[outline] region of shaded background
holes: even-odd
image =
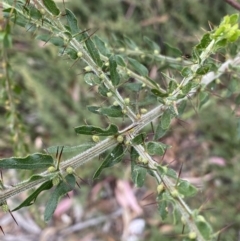
[[[128,156],[122,164],[105,171],[96,183],[91,182],[91,178],[99,163],[97,159],[79,169],[77,174],[86,181],[81,183],[81,189],[75,190],[70,199],[66,198],[60,203],[52,221],[47,224],[43,222],[42,214],[44,209],[44,203],[49,199],[49,194],[43,194],[32,207],[13,213],[19,223],[19,227],[14,223],[9,214],[0,213],[1,223],[6,235],[2,240],[120,240],[119,236],[129,237],[135,224],[140,230],[141,240],[181,240],[182,224],[172,225],[171,217],[163,223],[156,211],[155,197],[156,183],[150,176],[147,180],[145,187],[138,189],[134,188],[131,182],[131,174]],[[240,229],[240,220],[239,189],[240,185],[239,146],[240,134],[238,120],[239,110],[238,105],[239,75],[228,73],[221,78],[220,84],[214,83],[209,89],[210,99],[201,110],[194,110],[198,99],[191,100],[183,118],[186,122],[174,121],[170,131],[161,141],[173,147],[167,151],[163,161],[170,164],[175,170],[179,170],[181,162],[184,162],[182,177],[187,178],[199,188],[199,195],[187,201],[192,209],[202,207],[202,212],[217,231],[231,224],[221,235],[220,240],[237,240]],[[75,135],[73,128],[85,123],[105,126],[108,120],[88,112],[86,106],[100,103],[95,89],[86,85],[83,79],[83,65],[79,62],[72,67],[73,62],[64,57],[60,59],[57,48],[48,44],[43,47],[43,43],[34,40],[34,34],[16,26],[13,30],[13,45],[9,52],[13,73],[12,77],[16,89],[15,94],[18,101],[17,107],[19,114],[19,127],[22,136],[14,145],[19,145],[18,154],[38,152],[51,145],[78,145],[91,139]],[[66,7],[72,10],[78,17],[80,29],[88,29],[103,38],[114,48],[119,48],[115,38],[121,39],[124,34],[136,42],[140,49],[148,51],[142,36],[147,36],[159,44],[162,54],[174,57],[181,57],[186,54],[191,54],[192,47],[197,44],[204,32],[219,24],[224,15],[237,12],[223,1],[194,1],[188,0],[177,2],[173,0],[131,1],[112,1],[108,0],[66,2]],[[1,107],[1,115],[6,117],[0,119],[0,150],[1,158],[16,154],[13,148],[14,135],[9,135],[8,119],[5,110]],[[167,66],[148,62],[144,62],[152,74],[157,69],[156,78],[162,70],[179,78],[179,73],[175,70],[167,70]],[[29,175],[26,173],[4,172],[4,179],[14,183]],[[216,57],[223,62],[226,56],[234,56],[238,49],[237,43]],[[13,207],[26,197],[26,193],[9,200],[9,205]],[[180,52],[173,49],[169,45],[179,48]],[[146,227],[141,233],[141,225]],[[62,9],[62,2],[58,4]],[[64,159],[70,156],[64,155]],[[120,121],[124,127],[124,122]]]

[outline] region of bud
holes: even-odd
[[[93,69],[89,66],[87,66],[83,69],[87,72],[89,72]]]
[[[92,139],[94,142],[99,142],[100,141],[99,136],[95,135],[94,136],[93,134]]]
[[[117,141],[120,143],[122,143],[124,139],[125,138],[121,135],[120,134],[117,138]]]
[[[143,114],[147,113],[147,109],[143,108],[140,109],[141,114]]]
[[[69,166],[68,168],[67,166],[66,172],[69,174],[73,174],[74,173],[74,169],[73,168]]]
[[[53,186],[57,186],[60,182],[60,180],[59,176],[57,176],[53,178],[52,181]]]
[[[193,240],[196,239],[197,236],[195,232],[190,232],[188,235],[189,239]]]
[[[107,97],[111,97],[113,95],[112,92],[107,92]]]
[[[49,166],[51,167],[48,167],[47,171],[50,173],[57,171],[55,170],[57,169],[53,166]]]
[[[158,185],[157,188],[157,193],[159,194],[163,192],[165,188],[164,184],[162,183]]]
[[[77,53],[78,58],[81,58],[83,55],[84,54],[80,51],[78,52]]]

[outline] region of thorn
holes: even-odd
[[[16,224],[19,226],[18,223],[10,210],[9,211],[9,212]]]
[[[185,229],[185,225],[183,224],[182,230],[181,234],[184,234]]]
[[[179,181],[181,175],[183,164],[183,162],[181,162],[180,170],[179,171],[176,183],[175,187],[176,187]]]
[[[60,162],[62,155],[64,147],[63,145],[59,156],[59,162]]]
[[[143,205],[143,207],[152,205],[157,204],[158,204],[158,202],[155,202],[151,203]]]
[[[142,201],[154,195],[154,192],[153,192],[149,194],[142,199]]]
[[[5,235],[4,231],[1,225],[0,228],[3,234]]]
[[[59,145],[57,148],[56,156],[55,156],[57,160],[58,158]]]
[[[151,123],[151,128],[154,135],[155,133],[153,123],[151,121],[150,125]]]
[[[0,171],[1,175],[1,179],[3,183],[3,178],[2,169]]]

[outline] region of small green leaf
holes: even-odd
[[[186,100],[182,100],[184,101],[181,101],[177,108],[179,116],[181,116],[184,112],[185,109],[187,105],[187,101]]]
[[[129,38],[125,36],[124,37],[124,41],[127,46],[131,49],[134,50],[138,49],[138,48],[135,42]]]
[[[126,66],[124,59],[123,60],[122,56],[119,55],[115,55],[115,57],[117,64],[123,67],[127,67]]]
[[[200,92],[199,97],[200,103],[199,104],[199,108],[201,108],[204,104],[208,102],[209,98],[209,93],[204,92]]]
[[[161,215],[162,220],[165,220],[167,217],[168,213],[167,209],[168,205],[167,206],[167,201],[161,200],[157,200],[159,201],[158,204],[158,210],[160,217]]]
[[[76,60],[78,57],[77,53],[74,49],[70,48],[66,48],[65,51],[63,48],[62,53],[64,51],[71,59]]]
[[[129,57],[128,56],[128,60],[130,64],[133,68],[133,69],[139,73],[141,75],[146,77],[147,75],[148,77],[148,69],[143,65],[136,60]]]
[[[91,86],[96,85],[101,83],[101,81],[97,75],[93,73],[86,73],[84,76],[84,80],[87,84]]]
[[[193,75],[193,73],[191,69],[192,68],[186,67],[184,67],[181,72],[181,75],[184,77],[188,77],[192,75]]]
[[[188,182],[189,181],[182,180],[178,183],[177,187],[177,191],[178,190],[180,194],[184,195],[186,197],[194,196],[197,192],[197,188],[192,185]]]
[[[107,93],[109,92],[108,88],[103,84],[105,83],[103,83],[99,85],[98,90],[98,91],[102,96],[107,97]]]
[[[111,53],[110,52],[106,47],[104,41],[102,41],[97,35],[95,36],[94,37],[94,42],[96,45],[100,53],[105,56],[109,57]]]
[[[118,127],[116,125],[110,124],[108,128],[106,129],[102,129],[98,127],[90,125],[86,126],[80,126],[75,128],[75,132],[79,134],[88,135],[108,136],[110,136],[114,135],[118,133]]]
[[[174,57],[178,57],[182,56],[182,52],[178,49],[165,42],[164,44],[167,50],[169,56],[170,55]]]
[[[75,179],[74,175],[70,174],[68,174],[65,178],[65,180],[60,182],[57,186],[53,193],[52,193],[50,198],[48,202],[47,203],[44,214],[44,221],[49,221],[51,218],[53,214],[56,209],[58,203],[61,197],[68,193],[70,191],[74,189],[75,183]]]
[[[163,145],[159,142],[155,142],[149,141],[151,142],[147,142],[147,150],[150,155],[157,155],[162,156],[164,153],[164,149]]]
[[[200,216],[196,217],[195,222],[200,232],[205,240],[210,240],[212,235],[213,230],[212,229],[212,228],[209,223],[208,224],[204,218],[197,218]]]
[[[137,166],[135,161],[139,155],[137,151],[132,146],[130,154],[131,158],[131,173],[132,179],[134,183],[137,187],[142,187],[144,184],[147,172],[147,169],[138,165]]]
[[[122,111],[122,108],[119,106],[113,106],[115,105],[108,107],[102,107],[98,109],[100,110],[98,110],[100,114],[105,115],[109,117],[120,118],[124,117],[124,115]]]
[[[143,39],[151,50],[155,51],[156,49],[159,53],[160,52],[160,48],[159,45],[147,37],[145,36],[144,35]]]
[[[182,89],[182,94],[185,95],[187,95],[191,89],[193,85],[192,84],[191,82],[187,83],[186,85],[182,86],[181,91]]]
[[[87,106],[87,109],[91,112],[95,114],[101,114],[99,111],[99,109],[102,107],[96,106]]]
[[[117,65],[116,61],[115,56],[111,56],[109,59],[109,63],[110,73],[111,81],[114,86],[117,86],[118,85],[120,81],[120,77],[117,71]]]
[[[171,112],[169,110],[165,110],[165,111],[162,116],[161,119],[161,125],[162,129],[166,130],[167,128],[168,130],[171,120]]]
[[[168,96],[169,94],[168,93],[164,93],[160,91],[157,89],[151,89],[151,91],[155,96],[163,98]]]
[[[155,131],[154,138],[154,140],[158,140],[162,137],[167,133],[167,129],[163,129],[160,121]]]
[[[113,166],[121,161],[123,157],[124,151],[123,146],[122,144],[118,144],[105,159],[101,165],[94,174],[93,179],[94,179],[98,178],[104,168],[112,167]]]
[[[57,16],[60,14],[60,11],[57,7],[54,1],[52,0],[42,0],[44,5],[48,10],[50,12],[54,15]]]
[[[51,189],[53,185],[52,182],[52,180],[48,181],[44,183],[39,187],[29,196],[18,206],[12,210],[11,210],[12,212],[20,209],[20,208],[29,206],[33,204],[36,200],[38,196],[42,191]]]
[[[36,154],[29,155],[25,157],[16,157],[0,159],[0,168],[5,169],[20,169],[31,170],[42,169],[47,168],[53,165],[54,163],[53,157],[49,155],[38,153],[34,153]]]
[[[142,84],[140,83],[127,83],[123,86],[127,87],[125,88],[135,92],[139,92],[142,88]]]
[[[132,180],[133,182],[136,186],[137,187],[142,187],[144,184],[147,172],[147,169],[138,165],[132,164],[132,172],[131,170],[132,175],[130,176],[132,176]],[[133,163],[135,162],[130,162]]]
[[[140,145],[140,144],[144,143],[146,137],[146,133],[141,133],[139,134],[132,139],[132,144],[136,145]]]
[[[99,52],[94,43],[86,33],[84,34],[82,34],[86,37],[85,44],[89,52],[89,53],[96,64],[100,67],[102,67],[103,64],[101,59],[100,56]]]
[[[73,35],[77,34],[81,31],[80,30],[78,26],[77,18],[75,16],[72,11],[66,8],[65,10],[66,14],[67,20],[68,25],[72,34]],[[80,40],[78,35],[76,38],[78,40]]]
[[[168,93],[172,93],[173,91],[177,89],[178,85],[174,80],[170,80],[169,84],[168,85]]]
[[[210,66],[206,65],[202,66],[201,67],[197,69],[196,73],[199,75],[204,75],[209,72]]]

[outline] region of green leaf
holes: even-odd
[[[86,73],[84,76],[84,80],[87,84],[91,86],[96,85],[101,83],[101,80],[100,79],[96,74],[92,73]]]
[[[160,121],[155,131],[154,138],[154,140],[158,140],[162,137],[167,133],[167,129],[163,129]]]
[[[79,134],[88,135],[108,136],[110,136],[114,135],[118,133],[118,127],[116,125],[110,124],[108,128],[106,129],[102,129],[98,127],[90,125],[86,126],[87,125],[77,127],[75,128],[75,132]]]
[[[113,106],[115,105],[108,107],[102,107],[98,109],[100,110],[98,110],[100,114],[105,115],[109,117],[113,117],[115,118],[122,117],[120,118],[124,117],[124,115],[122,111],[122,108],[119,106]]]
[[[48,202],[47,203],[44,214],[44,221],[49,221],[51,218],[54,212],[61,197],[68,193],[70,191],[74,189],[75,183],[75,179],[74,175],[70,174],[69,174],[65,177],[65,181],[61,181],[57,186],[52,194]]]
[[[108,48],[106,48],[104,41],[102,41],[97,35],[95,36],[94,37],[94,42],[96,45],[100,53],[105,56],[109,57],[111,53],[110,52]]]
[[[192,185],[187,181],[183,180],[180,180],[177,186],[177,190],[178,190],[180,194],[184,195],[186,197],[194,196],[197,192],[197,188]]]
[[[38,196],[42,191],[51,189],[53,185],[52,182],[52,180],[50,180],[44,183],[39,187],[29,196],[18,206],[12,210],[11,210],[12,212],[20,209],[20,208],[29,206],[33,204],[36,200]]]
[[[181,116],[184,112],[185,109],[187,105],[187,101],[186,100],[182,100],[184,101],[181,101],[177,108],[179,116]]]
[[[62,53],[64,51],[71,59],[76,60],[78,57],[77,53],[74,49],[67,47],[69,48],[67,48],[64,50],[63,48]]]
[[[195,46],[195,50],[196,50],[198,55],[200,55],[203,50],[205,50],[212,40],[211,37],[210,33],[205,33],[207,34],[204,34],[199,44]],[[195,55],[197,54],[195,53],[194,53]]]
[[[48,10],[50,12],[54,15],[57,16],[60,14],[60,11],[57,7],[54,1],[52,0],[42,0],[42,1],[44,5]]]
[[[98,90],[98,91],[102,96],[107,97],[107,94],[109,91],[105,85],[103,84],[105,83],[103,83],[99,85]]]
[[[165,42],[164,44],[167,50],[169,56],[170,55],[174,57],[178,57],[182,56],[182,52],[178,49]]]
[[[134,50],[138,49],[138,48],[135,42],[129,38],[125,36],[124,37],[124,41],[127,46],[131,49]]]
[[[119,55],[115,55],[115,57],[117,64],[123,67],[127,67],[126,66],[124,59],[123,60],[122,56]]]
[[[136,60],[129,57],[128,58],[129,63],[133,68],[133,69],[139,73],[141,75],[146,77],[147,75],[148,77],[148,69],[143,65]]]
[[[111,56],[109,59],[109,63],[110,73],[111,81],[114,86],[117,86],[118,85],[120,81],[120,77],[117,71],[117,65],[116,61],[115,56]]]
[[[161,118],[161,125],[162,129],[166,130],[167,128],[168,130],[171,120],[171,112],[169,110],[165,110]]]
[[[141,133],[139,134],[133,138],[131,142],[132,142],[132,144],[136,145],[140,145],[140,144],[144,143],[146,137],[146,133]]]
[[[156,50],[160,52],[160,48],[159,45],[147,37],[145,36],[144,35],[143,39],[151,50],[154,50],[152,51]]]
[[[93,179],[94,179],[98,178],[101,173],[103,169],[114,166],[114,165],[118,163],[122,160],[124,152],[123,146],[122,144],[118,144],[105,159],[101,165],[94,174]]]
[[[124,85],[126,88],[127,89],[135,92],[139,92],[142,88],[142,84],[140,83],[127,83]]]
[[[38,153],[34,153],[36,154],[29,155],[25,157],[15,157],[0,159],[0,168],[5,169],[20,169],[31,170],[42,169],[47,168],[55,164],[52,156],[44,154]]]
[[[201,108],[204,104],[208,102],[209,98],[209,93],[205,92],[200,92],[199,97],[200,103],[199,104],[199,108]]]
[[[173,91],[177,89],[178,85],[174,80],[170,80],[169,84],[168,85],[168,93],[172,93]]]
[[[196,218],[195,216],[195,222],[200,232],[205,240],[210,240],[212,235],[213,230],[212,229],[211,225],[208,223],[206,221],[204,217],[200,215],[199,214]]]
[[[99,52],[94,43],[87,34],[82,34],[86,37],[85,44],[88,50],[90,55],[96,64],[100,67],[102,67],[103,64],[101,59],[100,56]]]
[[[169,94],[168,93],[164,93],[160,91],[157,89],[151,89],[151,91],[155,96],[163,98],[168,96]]]
[[[185,95],[187,95],[191,89],[193,85],[192,84],[191,82],[187,83],[186,85],[182,86],[181,91],[182,89],[182,94]]]
[[[137,187],[142,187],[144,184],[147,172],[147,169],[138,165],[137,166],[135,161],[139,155],[137,151],[132,146],[130,154],[131,160],[131,173],[132,179],[134,183]]]
[[[147,169],[138,165],[134,165],[136,164],[134,162],[130,162],[132,163],[132,172],[131,170],[132,175],[130,176],[132,176],[132,180],[133,182],[136,186],[137,187],[142,187],[144,184],[147,172]]]
[[[147,150],[150,155],[158,155],[162,156],[164,153],[164,149],[163,145],[159,142],[155,142],[149,141],[151,142],[147,142]]]
[[[167,206],[167,201],[163,200],[157,200],[159,201],[158,204],[158,210],[160,217],[161,215],[162,220],[165,220],[167,217],[168,213],[167,209],[168,205]]]
[[[66,14],[67,20],[68,25],[72,34],[73,35],[77,34],[81,31],[80,30],[78,26],[77,18],[75,16],[72,11],[66,8],[65,10]],[[76,39],[79,40],[80,40],[79,36],[77,36]]]
[[[210,66],[206,65],[199,67],[196,72],[198,75],[204,75],[209,72]]]
[[[184,77],[188,77],[192,75],[193,75],[193,73],[191,69],[192,68],[186,67],[184,67],[181,72],[181,75]]]

